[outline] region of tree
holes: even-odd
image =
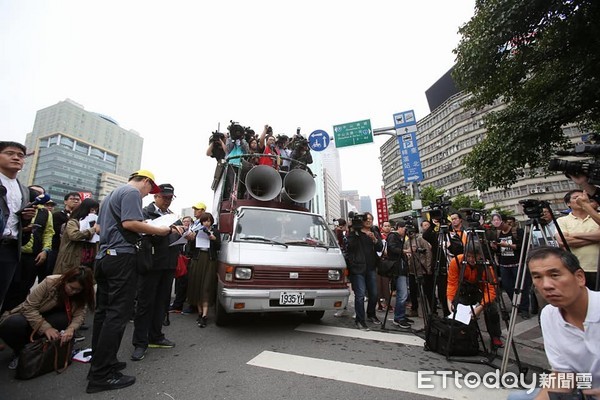
[[[422,189],[420,195],[422,202],[423,207],[429,206],[433,203],[440,203],[440,196],[444,196],[445,190],[443,189],[437,189],[431,185]]]
[[[403,192],[398,192],[393,196],[392,211],[394,213],[398,213],[410,210],[412,209],[411,204],[413,197]]]
[[[475,16],[459,30],[463,37],[455,51],[458,61],[452,74],[459,87],[474,96],[464,105],[478,110],[500,99],[507,104],[505,109],[487,114],[484,119],[488,134],[463,160],[465,173],[479,190],[486,190],[492,186],[507,187],[526,174],[533,175],[538,168],[545,170],[548,162],[556,149],[567,147],[568,141],[560,127],[573,123],[585,130],[600,131],[600,1],[588,0],[557,0],[535,1],[509,0],[476,0]]]
[[[484,209],[486,204],[476,196],[472,195],[473,196],[467,196],[463,194],[458,194],[452,201],[452,207],[458,210],[463,208]]]

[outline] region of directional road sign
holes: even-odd
[[[335,145],[337,148],[369,143],[373,143],[373,137],[370,120],[359,121],[333,126]]]
[[[423,176],[416,137],[417,131],[416,121],[413,110],[397,113],[393,115],[397,138],[399,144],[404,178],[405,182],[423,181]]]
[[[308,143],[310,148],[315,151],[321,151],[325,150],[328,146],[330,142],[330,138],[328,134],[323,130],[316,130],[310,134],[308,138]]]

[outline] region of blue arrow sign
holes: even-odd
[[[330,138],[326,131],[322,130],[315,130],[309,135],[308,139],[308,143],[310,148],[315,151],[321,151],[325,150],[328,146],[330,142]]]

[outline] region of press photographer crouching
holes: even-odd
[[[469,241],[465,249],[465,254],[461,254],[453,258],[449,264],[448,270],[447,303],[450,310],[453,314],[459,303],[472,307],[473,318],[477,318],[483,310],[487,329],[491,339],[492,348],[500,348],[504,346],[501,336],[500,316],[495,302],[497,281],[495,275],[486,264],[481,245],[478,241]],[[460,270],[464,267],[464,271]]]
[[[360,214],[350,213],[349,215],[351,222],[350,232],[347,237],[347,257],[349,276],[355,296],[354,302],[356,315],[355,322],[357,328],[363,330],[370,330],[366,323],[364,304],[365,295],[368,295],[367,314],[368,321],[377,325],[382,324],[376,315],[376,308],[378,296],[377,291],[377,280],[376,273],[377,265],[380,261],[377,252],[383,251],[383,243],[380,236],[373,228],[373,216],[369,213]]]
[[[15,357],[9,365],[9,369],[16,369],[18,364],[18,355],[29,341],[34,329],[34,338],[45,336],[49,340],[59,339],[63,345],[71,341],[75,332],[84,321],[87,306],[90,310],[94,310],[94,296],[92,272],[89,268],[80,267],[69,270],[64,275],[50,275],[34,288],[23,303],[11,310],[4,313],[0,319],[0,338],[14,350]]]

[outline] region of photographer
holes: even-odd
[[[228,165],[227,168],[227,175],[225,193],[228,196],[233,190],[236,198],[239,198],[243,196],[245,192],[245,187],[243,181],[234,182],[238,179],[242,164],[242,160],[241,156],[249,153],[249,148],[244,136],[244,128],[232,121],[231,125],[228,128],[230,134],[227,140],[226,149]]]
[[[267,165],[271,166],[278,170],[281,163],[280,154],[278,149],[276,145],[276,140],[273,134],[273,130],[269,125],[265,125],[265,126],[259,140],[259,150],[266,156],[260,157],[258,161],[259,165]]]
[[[433,294],[433,277],[431,265],[432,259],[431,245],[417,233],[417,228],[410,222],[407,226],[408,241],[404,242],[404,250],[408,259],[408,270],[409,288],[411,303],[411,310],[408,314],[409,317],[418,317],[419,297],[419,281],[423,286],[424,292],[426,297],[430,303],[430,309],[432,305],[431,302]],[[427,310],[424,306],[423,310]]]
[[[209,140],[209,145],[206,152],[207,156],[214,158],[219,162],[226,157],[227,151],[226,144],[227,138],[226,134],[215,131],[211,136]]]
[[[491,248],[496,254],[497,262],[500,272],[502,287],[512,301],[518,276],[519,266],[519,258],[524,234],[522,229],[517,228],[508,222],[510,217],[504,215],[500,215],[502,221],[499,227],[496,231],[496,236],[490,243]],[[529,294],[531,286],[531,276],[526,272],[524,284],[522,300],[519,306],[519,313],[523,319],[529,319]]]
[[[448,270],[447,304],[450,310],[454,313],[458,303],[472,306],[473,318],[477,318],[483,310],[487,329],[491,339],[492,347],[499,348],[504,346],[501,337],[500,319],[495,301],[496,295],[495,287],[496,283],[494,275],[489,277],[485,268],[485,262],[479,241],[470,241],[467,245],[464,253],[452,259],[449,265]],[[461,275],[462,266],[464,270]]]
[[[400,267],[392,279],[395,280],[394,285],[396,292],[396,301],[394,309],[394,317],[393,324],[403,329],[408,329],[414,321],[408,318],[406,314],[406,301],[408,297],[407,256],[404,249],[404,245],[406,234],[406,222],[400,221],[395,224],[395,231],[390,232],[387,237],[387,256],[389,260],[395,261],[399,261]]]
[[[313,161],[307,139],[298,134],[294,138],[292,142],[292,146],[293,150],[291,154],[291,158],[295,161],[299,162],[293,162],[292,169],[297,168],[306,169],[305,165],[312,164]]]
[[[383,251],[383,243],[380,236],[374,232],[372,228],[373,222],[373,217],[371,213],[359,214],[352,214],[350,216],[352,221],[351,230],[347,237],[348,266],[349,276],[355,296],[356,327],[361,330],[370,330],[366,324],[364,304],[365,294],[368,296],[367,315],[369,322],[379,325],[382,322],[376,317],[377,289],[376,270],[379,259],[377,252]]]
[[[441,218],[432,215],[430,225],[423,233],[423,238],[431,245],[432,257],[432,273],[436,275],[436,267],[440,269],[437,273],[437,281],[434,276],[432,279],[436,282],[438,299],[443,311],[444,316],[448,316],[450,312],[448,308],[446,300],[447,278],[447,266],[448,260],[444,248],[440,246],[439,236],[442,229],[441,224]]]

